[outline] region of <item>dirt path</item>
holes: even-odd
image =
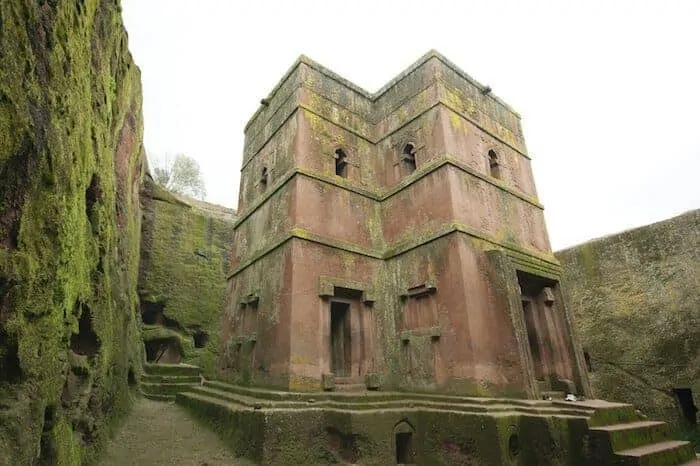
[[[142,398],[135,402],[132,412],[114,438],[108,444],[100,466],[153,465],[201,466],[248,466],[254,463],[234,457],[214,432],[198,424],[180,407],[172,403],[158,402]]]

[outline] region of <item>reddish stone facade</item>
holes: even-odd
[[[550,391],[590,395],[585,366],[559,286],[561,267],[552,253],[517,113],[439,54],[430,52],[375,94],[370,94],[302,56],[265,100],[247,126],[231,272],[228,281],[228,304],[222,320],[221,374],[240,383],[303,391],[357,389],[396,389],[461,393],[465,395],[537,398]]]

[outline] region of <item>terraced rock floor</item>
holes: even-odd
[[[173,403],[161,402],[141,398],[136,401],[128,418],[108,445],[100,465],[105,466],[150,465],[203,466],[246,466],[255,464],[244,459],[236,458],[226,447],[214,432],[196,423],[185,410]]]

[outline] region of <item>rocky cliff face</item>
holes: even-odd
[[[226,289],[226,274],[233,242],[235,214],[233,210],[172,194],[157,185],[147,175],[143,187],[143,228],[139,286],[143,324],[142,331],[148,360],[155,362],[185,362],[201,366],[206,374],[214,376],[217,370],[221,314],[224,304]]]
[[[139,191],[143,168],[142,127],[140,76],[128,50],[118,0],[3,0],[0,4],[0,464],[77,464],[91,459],[115,419],[130,406],[129,385],[136,383],[144,354],[140,340],[137,290],[140,222]]]
[[[570,307],[575,314],[575,322],[590,365],[591,382],[596,396],[605,399],[633,403],[649,416],[670,421],[684,420],[693,411],[691,393],[697,401],[700,394],[700,264],[700,209],[665,221],[589,242],[557,253],[564,269],[564,283]]]

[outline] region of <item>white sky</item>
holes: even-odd
[[[244,125],[267,94],[301,53],[306,55],[373,93],[433,47],[520,112],[553,248],[557,250],[595,237],[657,221],[700,206],[700,1],[663,0],[597,1],[399,1],[121,0],[130,48],[143,76],[146,151],[155,155],[185,153],[199,161],[208,190],[208,201],[236,208]]]

